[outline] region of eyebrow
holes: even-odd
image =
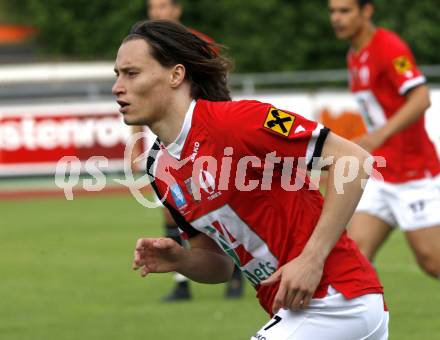
[[[133,66],[125,66],[118,68],[117,68],[115,64],[114,68],[114,72],[116,73],[120,73],[119,72],[125,73],[131,70],[139,70],[139,67]]]

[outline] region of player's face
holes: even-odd
[[[158,61],[151,56],[150,48],[147,42],[142,39],[128,40],[120,46],[115,63],[115,72],[117,77],[112,89],[113,94],[115,95],[126,124],[131,125],[150,125],[159,120],[166,108],[169,101],[172,90],[169,82],[171,78],[171,69],[163,67]]]
[[[330,16],[331,23],[335,31],[336,35],[339,39],[349,40],[355,36],[361,29],[365,22],[366,18],[362,10],[358,4],[357,0],[328,0]]]
[[[166,20],[179,21],[181,14],[181,9],[180,5],[176,4],[171,0],[148,0],[147,7],[148,5],[148,15],[149,19],[154,20]]]

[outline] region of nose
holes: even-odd
[[[338,24],[340,20],[340,14],[336,11],[332,11],[330,15],[330,20],[332,24]]]
[[[123,85],[121,79],[120,81],[120,77],[117,77],[115,81],[115,82],[112,87],[112,91],[113,95],[117,96],[121,94],[125,93],[125,87]]]

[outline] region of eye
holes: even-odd
[[[127,73],[129,77],[136,77],[134,76],[138,75],[139,72],[135,71],[128,71]]]

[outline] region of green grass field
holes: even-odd
[[[172,286],[171,275],[152,275],[143,280],[130,268],[135,240],[141,236],[162,235],[160,210],[143,208],[129,195],[81,197],[71,201],[53,199],[0,202],[0,339],[5,340],[124,339],[237,340],[248,339],[268,318],[261,310],[250,286],[246,286],[246,296],[237,302],[223,299],[224,285],[193,285],[194,300],[188,303],[164,304],[159,300]],[[422,274],[417,267],[400,232],[394,234],[378,258],[377,265],[386,290],[386,298],[391,311],[391,339],[440,339],[440,284]]]

